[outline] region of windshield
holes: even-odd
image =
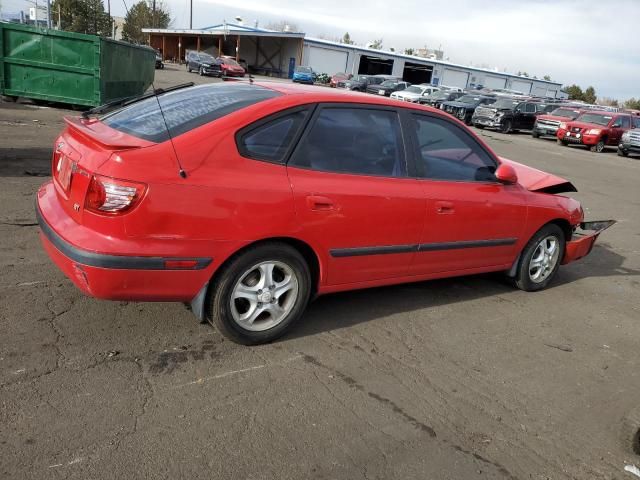
[[[573,119],[577,117],[579,115],[579,111],[578,110],[574,110],[563,108],[558,108],[551,112],[551,115],[569,118]]]
[[[403,91],[411,93],[416,93],[420,94],[422,93],[424,89],[416,86],[410,86]]]
[[[223,58],[220,60],[222,60],[224,64],[232,66],[240,66],[234,59],[230,58]]]
[[[584,113],[575,120],[587,123],[591,123],[603,126],[609,125],[608,124],[612,118],[612,116],[605,115],[601,114],[588,113]]]
[[[230,84],[224,83],[208,84],[177,90],[142,100],[105,115],[100,119],[103,123],[112,128],[140,138],[154,142],[163,142],[170,138],[167,132],[167,126],[172,138],[181,134],[215,120],[233,112],[258,102],[279,96],[276,91],[252,85],[233,82]],[[164,118],[159,109],[160,102]]]
[[[481,99],[480,97],[471,95],[465,95],[455,100],[459,102],[470,104],[479,103]]]
[[[313,70],[309,67],[297,67],[296,70],[297,73],[311,73],[312,71]]]
[[[379,85],[382,87],[394,87],[397,83],[396,81],[392,80],[386,80]]]
[[[363,82],[367,80],[368,76],[364,75],[356,75],[351,79],[354,81]]]
[[[426,98],[436,100],[444,99],[448,99],[451,94],[451,92],[445,91],[438,91],[433,93]]]
[[[215,61],[213,57],[207,54],[200,54],[199,57],[200,61],[203,62],[214,63]]]
[[[492,108],[503,109],[511,109],[515,107],[519,102],[519,101],[511,99],[507,99],[503,98],[502,99],[498,99],[496,102],[492,104]]]

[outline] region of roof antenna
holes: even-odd
[[[164,93],[164,89],[155,89],[155,87],[152,83],[152,87],[154,90],[154,96],[157,102],[165,127],[167,133],[173,150],[179,169],[178,173],[180,177],[184,179],[187,178],[187,172],[182,168],[175,145],[164,114],[158,95]]]

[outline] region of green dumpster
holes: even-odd
[[[155,51],[151,48],[84,34],[37,28],[19,24],[0,22],[0,92],[6,96],[23,97],[83,106],[95,106],[126,97],[142,94],[153,82],[155,71]]]

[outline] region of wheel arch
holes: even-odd
[[[209,304],[211,288],[215,283],[216,279],[232,261],[246,251],[259,245],[271,243],[284,243],[296,249],[303,257],[309,267],[311,278],[311,299],[316,296],[323,273],[323,268],[319,256],[315,250],[306,242],[297,238],[282,236],[280,237],[270,237],[257,240],[247,244],[230,254],[215,271],[209,280],[206,282],[198,293],[190,303],[191,310],[201,322],[206,322],[207,306]]]
[[[573,229],[569,221],[564,218],[556,218],[548,221],[538,227],[529,237],[522,247],[507,274],[508,277],[514,277],[516,273],[523,251],[534,236],[543,228],[547,225],[553,224],[559,227],[563,232],[565,239],[565,245],[572,237]]]

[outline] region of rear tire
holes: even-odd
[[[547,224],[534,234],[521,253],[514,282],[519,289],[526,291],[538,291],[546,288],[555,276],[563,258],[565,249],[565,236],[561,228],[554,224]]]
[[[311,277],[308,265],[302,256],[295,248],[283,243],[274,242],[259,245],[249,249],[230,260],[217,275],[210,289],[210,300],[207,318],[210,323],[218,328],[221,333],[233,342],[245,345],[254,345],[270,342],[285,334],[302,315],[309,301],[311,289]]]

